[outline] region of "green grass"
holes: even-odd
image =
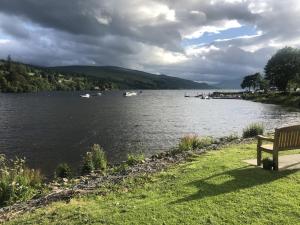
[[[264,127],[263,124],[257,123],[253,123],[249,125],[243,130],[243,137],[246,138],[256,137],[258,135],[263,135],[264,131]]]
[[[188,135],[182,138],[181,137],[178,147],[178,151],[181,152],[186,151],[190,151],[203,148],[208,146],[212,144],[213,140],[211,137],[199,137],[195,135]]]
[[[46,208],[40,209],[33,213],[28,213],[9,223],[10,224],[173,224],[289,224],[293,225],[299,224],[300,212],[300,195],[299,191],[300,183],[300,172],[295,171],[275,172],[264,170],[247,165],[242,160],[256,157],[255,144],[247,144],[226,147],[220,151],[211,151],[200,156],[195,156],[188,162],[175,166],[163,172],[150,176],[146,176],[139,179],[127,179],[121,186],[111,186],[106,188],[106,195],[102,196],[94,195],[73,199],[68,203],[60,202],[52,204]]]
[[[132,166],[143,162],[145,159],[145,157],[143,153],[131,153],[127,155],[127,158],[126,163],[128,166]]]

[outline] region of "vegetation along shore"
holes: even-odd
[[[167,152],[158,154],[146,159],[141,155],[129,155],[127,161],[115,166],[109,166],[101,148],[97,145],[92,146],[91,150],[84,156],[82,170],[85,174],[78,177],[71,178],[71,172],[66,165],[62,165],[55,171],[57,178],[45,185],[42,192],[38,193],[29,201],[20,200],[14,204],[0,209],[0,215],[1,221],[10,224],[45,224],[52,223],[67,224],[82,223],[91,224],[95,223],[104,224],[140,224],[144,222],[164,224],[180,224],[184,222],[190,224],[202,224],[227,222],[231,224],[250,223],[269,224],[275,222],[285,222],[285,224],[296,224],[298,217],[298,209],[297,180],[300,174],[296,171],[272,172],[251,167],[242,160],[256,157],[256,141],[250,138],[264,131],[258,123],[244,129],[243,139],[234,135],[224,138],[216,139],[191,135],[182,138],[177,146]],[[289,192],[285,191],[288,186]]]
[[[300,108],[300,49],[288,47],[278,50],[270,59],[267,63],[264,69],[264,74],[256,73],[251,75],[245,76],[240,86],[244,89],[247,88],[249,91],[243,94],[243,98],[247,100],[251,100],[264,103],[269,103],[282,105],[291,107]]]
[[[300,92],[289,93],[283,92],[275,92],[271,93],[246,93],[242,95],[243,99],[258,102],[270,104],[274,104],[281,105],[289,107],[298,108],[300,108]]]

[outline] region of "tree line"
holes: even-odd
[[[278,89],[279,91],[283,91],[296,90],[300,85],[300,49],[290,47],[286,47],[277,51],[268,61],[264,69],[264,75],[257,73],[245,76],[241,84],[242,89],[248,88],[250,92],[251,88],[255,91],[257,89],[267,91],[271,89]]]
[[[100,90],[111,89],[115,86],[112,83],[101,80],[98,78],[85,76],[84,74],[68,73],[62,73],[48,69],[44,68],[36,67],[28,65],[13,61],[9,55],[6,60],[0,60],[0,92],[10,92],[14,93],[23,92],[51,91],[56,90],[68,91],[83,90],[91,90],[96,88]]]

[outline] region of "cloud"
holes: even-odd
[[[113,0],[109,1],[99,0],[42,0],[1,0],[0,15],[0,57],[5,58],[9,53],[17,60],[40,65],[69,65],[74,64],[97,65],[112,65],[144,70],[149,72],[166,74],[196,80],[204,80],[211,81],[237,79],[247,74],[262,70],[269,57],[278,49],[286,45],[300,47],[300,3],[296,0],[277,1],[267,0],[209,0],[205,1],[191,0],[135,0],[127,1]],[[246,26],[255,29],[256,33],[246,34],[242,29]],[[228,32],[233,28],[238,32],[229,38],[222,34]],[[211,37],[211,42],[200,42],[205,35]],[[182,44],[186,40],[194,41],[192,44]]]

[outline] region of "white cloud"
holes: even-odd
[[[176,53],[169,51],[167,51],[162,48],[160,48],[152,46],[144,46],[144,48],[142,54],[146,64],[165,65],[170,65],[184,62],[188,60],[187,56],[181,53]]]
[[[218,22],[218,25],[212,26],[213,25],[206,26],[202,26],[198,28],[192,32],[184,35],[184,38],[189,39],[193,39],[201,37],[204,33],[218,33],[221,31],[226,30],[232,28],[237,28],[243,26],[236,20],[224,20]]]
[[[207,58],[203,55],[206,54],[207,54],[213,51],[217,51],[221,49],[213,45],[204,46],[194,45],[193,45],[191,46],[186,47],[185,51],[188,57],[189,56],[193,56],[197,57],[198,56],[202,56],[202,59],[206,59]]]
[[[273,10],[271,6],[266,2],[262,1],[261,2],[257,1],[252,1],[248,6],[248,7],[252,14],[253,13],[260,14],[268,11],[272,11]]]
[[[0,44],[7,44],[11,42],[11,40],[7,39],[0,39]]]
[[[258,31],[260,32],[256,32],[258,33],[254,35],[245,35],[234,37],[235,38],[220,39],[215,40],[215,42],[226,42],[239,39],[248,39],[258,37],[262,35],[263,34],[262,31]]]

